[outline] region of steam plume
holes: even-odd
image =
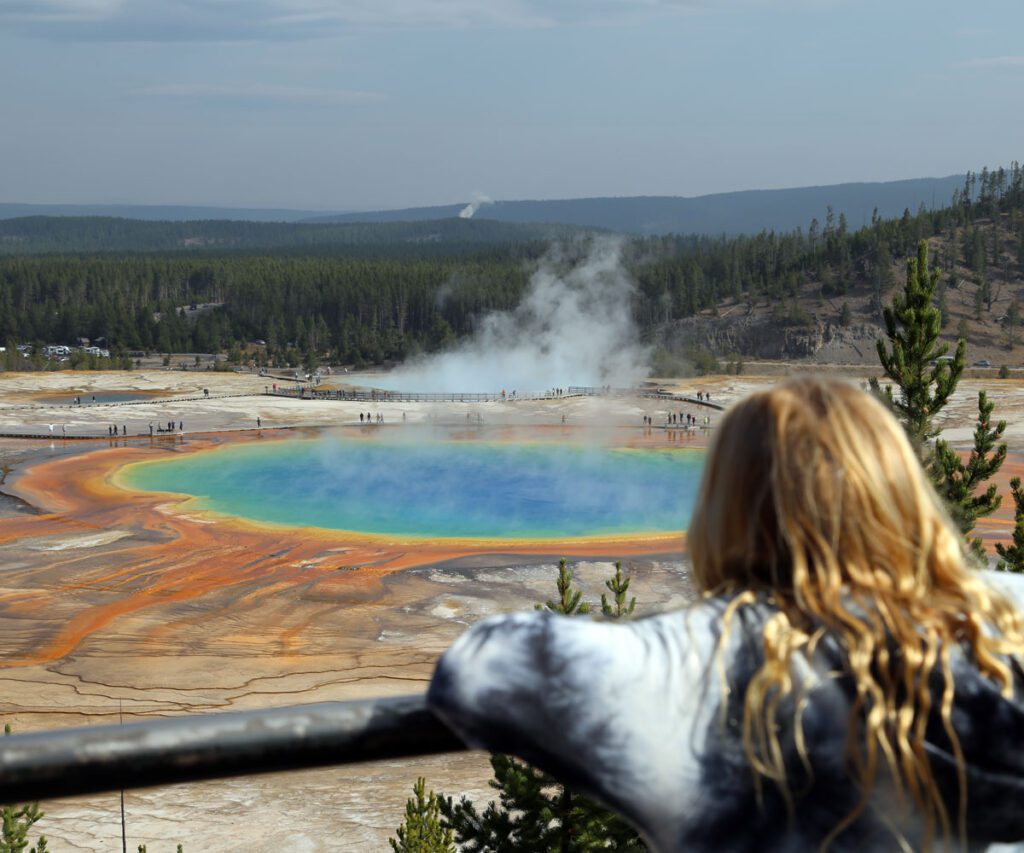
[[[621,263],[621,242],[610,239],[592,240],[583,258],[568,264],[562,252],[551,252],[533,275],[523,299],[514,310],[485,315],[473,336],[454,350],[407,363],[396,370],[385,383],[389,388],[433,392],[536,392],[573,385],[624,387],[638,382],[648,374],[649,347],[641,344],[632,316],[631,300],[636,286]]]
[[[487,204],[492,204],[493,200],[485,194],[476,191],[473,195],[473,200],[462,209],[458,214],[459,218],[467,219],[472,218],[481,206]]]

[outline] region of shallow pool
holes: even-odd
[[[155,396],[151,393],[126,391],[106,391],[93,394],[89,392],[79,392],[57,395],[50,395],[39,398],[39,402],[61,405],[76,405],[76,400],[80,400],[82,405],[119,403],[151,399]]]

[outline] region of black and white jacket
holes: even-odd
[[[764,604],[740,607],[716,660],[726,600],[712,598],[685,610],[619,624],[533,612],[488,618],[465,633],[440,659],[427,697],[432,709],[472,746],[520,756],[563,781],[605,802],[632,821],[655,851],[814,851],[860,799],[850,779],[845,757],[852,692],[837,645],[823,640],[812,659],[798,658],[793,667],[796,689],[777,715],[793,805],[769,782],[757,787],[742,745],[742,699],[747,682],[760,666],[762,629],[773,610]],[[1024,840],[1024,691],[1011,702],[962,655],[952,655],[956,689],[952,720],[967,762],[967,837],[970,850]],[[840,851],[916,849],[921,830],[912,814],[901,808],[882,768],[867,809],[829,848]],[[925,737],[932,770],[955,823],[959,782],[952,747],[936,712]],[[991,574],[988,579],[1024,607],[1024,578]],[[800,760],[794,731],[784,725],[795,718],[795,700],[801,703],[802,733],[810,766]]]

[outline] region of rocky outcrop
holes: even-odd
[[[875,359],[875,340],[885,333],[879,326],[869,323],[855,323],[843,326],[830,321],[801,325],[785,324],[773,318],[747,315],[743,317],[693,317],[673,322],[662,329],[659,342],[671,351],[684,351],[695,348],[708,350],[721,358],[736,354],[753,359],[797,359],[818,361],[857,362]]]

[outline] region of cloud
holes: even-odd
[[[384,97],[381,93],[355,90],[312,88],[256,84],[247,85],[172,84],[134,90],[129,94],[142,97],[169,98],[185,100],[229,101],[238,102],[263,102],[341,106],[357,105],[380,100]]]
[[[1002,56],[983,58],[976,58],[955,63],[955,66],[961,68],[981,69],[990,68],[1024,68],[1024,55],[1009,55],[1007,56]]]
[[[0,26],[30,36],[60,40],[145,41],[290,41],[334,36],[360,28],[447,29],[492,28],[510,29],[543,28],[573,24],[598,24],[678,15],[698,8],[707,0],[698,0],[694,5],[681,0],[471,0],[0,0]]]

